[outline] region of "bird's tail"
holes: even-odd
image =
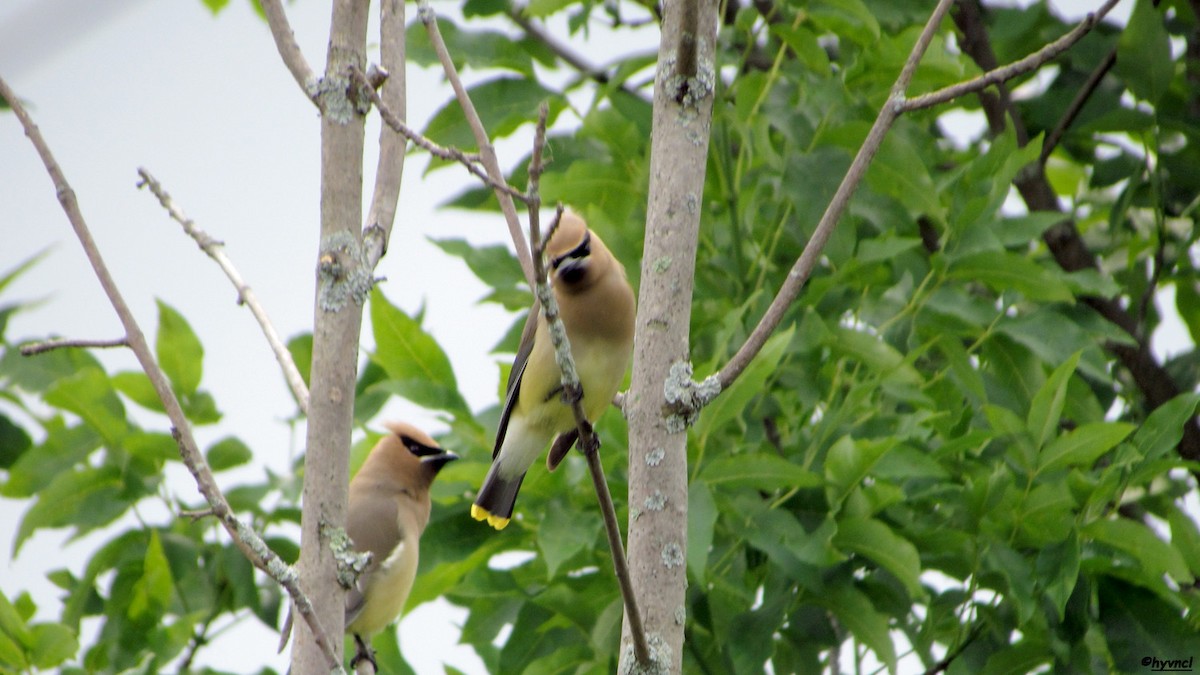
[[[496,530],[500,530],[507,526],[512,516],[516,498],[525,475],[524,471],[514,476],[505,477],[500,470],[501,464],[498,460],[492,466],[480,489],[471,509],[471,514],[474,519],[486,522]]]

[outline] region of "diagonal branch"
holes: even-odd
[[[1108,0],[1096,11],[1090,13],[1067,34],[1022,59],[1002,67],[993,69],[976,78],[906,100],[901,104],[904,111],[918,110],[941,104],[968,94],[975,93],[999,83],[1005,82],[1041,67],[1072,46],[1095,27],[1102,19],[1120,0]]]
[[[307,62],[295,39],[294,33],[288,21],[280,0],[261,0],[261,4],[274,40],[283,62],[305,94],[314,104],[318,104],[319,79]]]
[[[418,0],[418,16],[425,26],[432,45],[442,64],[445,73],[454,91],[478,145],[480,157],[494,188],[496,196],[506,220],[513,243],[526,280],[532,289],[534,285],[534,272],[530,252],[521,227],[513,199],[508,193],[494,187],[505,183],[504,175],[500,168],[495,151],[476,109],[458,74],[439,30],[435,14],[429,0]]]
[[[540,108],[529,172],[528,206],[531,250],[535,252],[533,258],[536,297],[548,325],[548,330],[555,352],[555,360],[560,369],[564,399],[570,402],[579,436],[577,442],[586,459],[603,516],[606,534],[626,614],[629,618],[636,657],[639,663],[650,664],[650,656],[637,599],[633,588],[614,504],[605,478],[598,451],[600,444],[582,406],[582,390],[571,349],[555,298],[547,281],[544,259],[544,248],[560,221],[564,207],[559,203],[545,240],[540,235],[540,178],[543,171],[543,155],[548,110],[544,103]]]
[[[201,250],[216,262],[238,292],[238,303],[246,306],[259,324],[301,412],[307,415],[309,396],[308,389],[290,353],[267,315],[266,311],[253,291],[225,253],[223,243],[213,238],[189,219],[156,179],[145,168],[139,168],[138,173],[141,179],[137,187],[147,187],[169,214],[197,244]]]
[[[236,516],[216,482],[211,469],[192,436],[191,429],[179,403],[132,313],[116,285],[85,222],[74,192],[36,125],[5,81],[0,77],[0,98],[6,100],[18,118],[39,155],[55,187],[60,202],[105,293],[124,327],[129,345],[156,391],[173,426],[172,433],[180,450],[183,461],[195,479],[199,490],[231,537],[233,542],[254,565],[280,583],[287,591],[306,620],[330,669],[341,672],[342,666],[332,643],[313,613],[313,607],[299,586],[296,572],[271,551],[259,535]]]

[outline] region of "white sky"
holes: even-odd
[[[202,446],[230,433],[246,439],[257,452],[255,467],[219,476],[224,487],[260,479],[263,466],[284,473],[299,444],[281,420],[294,412],[289,395],[258,328],[222,274],[166,214],[149,193],[135,189],[137,166],[149,169],[200,227],[227,244],[226,250],[286,338],[310,328],[319,200],[319,119],[281,63],[267,29],[244,0],[235,0],[215,19],[198,0],[6,0],[0,4],[0,73],[26,102],[77,193],[86,218],[128,303],[148,335],[156,326],[156,297],[174,306],[188,318],[206,348],[204,387],[213,393],[225,417],[220,424],[196,431]],[[391,300],[411,312],[425,303],[427,328],[448,352],[467,402],[476,410],[495,401],[499,379],[494,359],[486,354],[510,322],[499,308],[474,304],[485,290],[461,264],[425,240],[460,236],[477,243],[508,242],[502,219],[433,208],[474,180],[454,167],[423,177],[424,159],[408,163],[395,234],[377,273],[389,279],[382,288]],[[49,246],[51,255],[3,294],[6,301],[44,299],[43,305],[10,320],[9,340],[57,335],[79,338],[116,338],[123,333],[56,201],[52,185],[13,115],[0,113],[0,272]],[[0,588],[10,597],[28,589],[41,606],[40,619],[56,618],[59,590],[44,580],[44,572],[66,566],[79,573],[98,536],[63,549],[63,534],[43,531],[28,541],[15,561],[10,548],[24,503],[0,500]],[[461,613],[439,602],[419,608],[401,624],[401,646],[418,673],[439,672],[442,660],[468,672],[483,671],[470,649],[454,647]],[[202,652],[201,662],[235,672],[264,664],[285,669],[286,657],[274,655],[275,633],[249,617]],[[302,0],[286,4],[296,36],[314,70],[323,69],[330,3]],[[417,127],[451,95],[438,73],[409,69],[409,120]],[[386,414],[438,429],[428,413],[395,400]],[[526,136],[497,144],[502,163],[512,163],[526,152]],[[196,494],[189,475],[176,466],[170,484],[189,500]],[[137,368],[131,354],[115,351],[102,355],[106,363],[121,369]],[[377,126],[369,126],[366,168],[369,191]],[[1070,9],[1099,4],[1077,0]],[[1131,0],[1117,9],[1127,16]]]

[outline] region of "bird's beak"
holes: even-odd
[[[422,464],[431,464],[436,470],[440,470],[446,463],[457,460],[461,457],[452,452],[444,451],[439,453],[422,456],[420,460]]]

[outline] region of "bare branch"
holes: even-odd
[[[406,139],[388,125],[380,125],[379,152],[374,190],[364,229],[364,236],[369,239],[368,265],[373,269],[386,250],[393,228],[406,155]],[[373,99],[378,98],[401,119],[406,116],[406,74],[405,17],[403,0],[382,0],[380,4],[380,20],[381,68],[374,71],[382,76],[382,95],[377,91],[380,85],[365,78],[368,83],[366,90]]]
[[[532,289],[535,277],[530,252],[521,227],[513,199],[508,193],[495,187],[506,183],[499,165],[494,148],[470,97],[461,81],[439,30],[435,14],[428,0],[418,0],[418,15],[426,28],[432,45],[442,64],[445,73],[454,91],[479,147],[479,154],[495,189],[496,196],[506,220],[523,273]]]
[[[285,588],[306,619],[330,668],[341,673],[343,667],[327,635],[313,614],[313,608],[306,595],[300,589],[296,572],[273,553],[258,534],[235,515],[216,482],[211,469],[196,443],[185,415],[164,373],[156,361],[146,339],[114,281],[85,222],[74,192],[38,129],[6,82],[0,77],[0,94],[9,104],[17,116],[38,153],[55,187],[60,202],[104,291],[124,327],[129,345],[158,395],[173,426],[172,433],[181,452],[182,460],[194,477],[199,490],[231,537],[234,543],[255,566],[269,575]]]
[[[1089,13],[1072,31],[1024,58],[1010,64],[992,70],[974,79],[906,100],[900,103],[903,112],[931,107],[971,93],[975,93],[995,84],[1007,81],[1038,68],[1050,61],[1069,48],[1094,28],[1113,7],[1117,4],[1120,0],[1108,0],[1095,12]]]
[[[527,201],[526,195],[509,184],[502,177],[500,182],[494,181],[485,169],[480,167],[480,159],[478,154],[464,152],[458,148],[441,146],[409,126],[395,114],[385,102],[372,89],[367,89],[371,98],[386,126],[401,135],[439,159],[458,162],[487,186],[503,192],[513,199],[523,202]],[[353,77],[361,85],[367,81],[360,71],[355,70]]]
[[[305,94],[314,104],[318,104],[319,79],[304,57],[296,41],[280,0],[261,0],[261,4],[277,48],[284,63]]]
[[[223,243],[213,238],[187,217],[158,181],[145,168],[139,168],[138,173],[141,179],[137,187],[146,187],[154,194],[173,220],[181,225],[185,233],[195,240],[200,249],[216,262],[236,289],[238,296],[238,303],[246,306],[259,324],[301,412],[307,414],[309,398],[308,389],[291,355],[253,290],[248,285],[225,253]]]
[[[131,346],[127,338],[120,338],[108,340],[66,339],[53,339],[25,344],[20,347],[20,353],[24,356],[33,356],[57,349],[68,348],[104,348],[127,347]]]

